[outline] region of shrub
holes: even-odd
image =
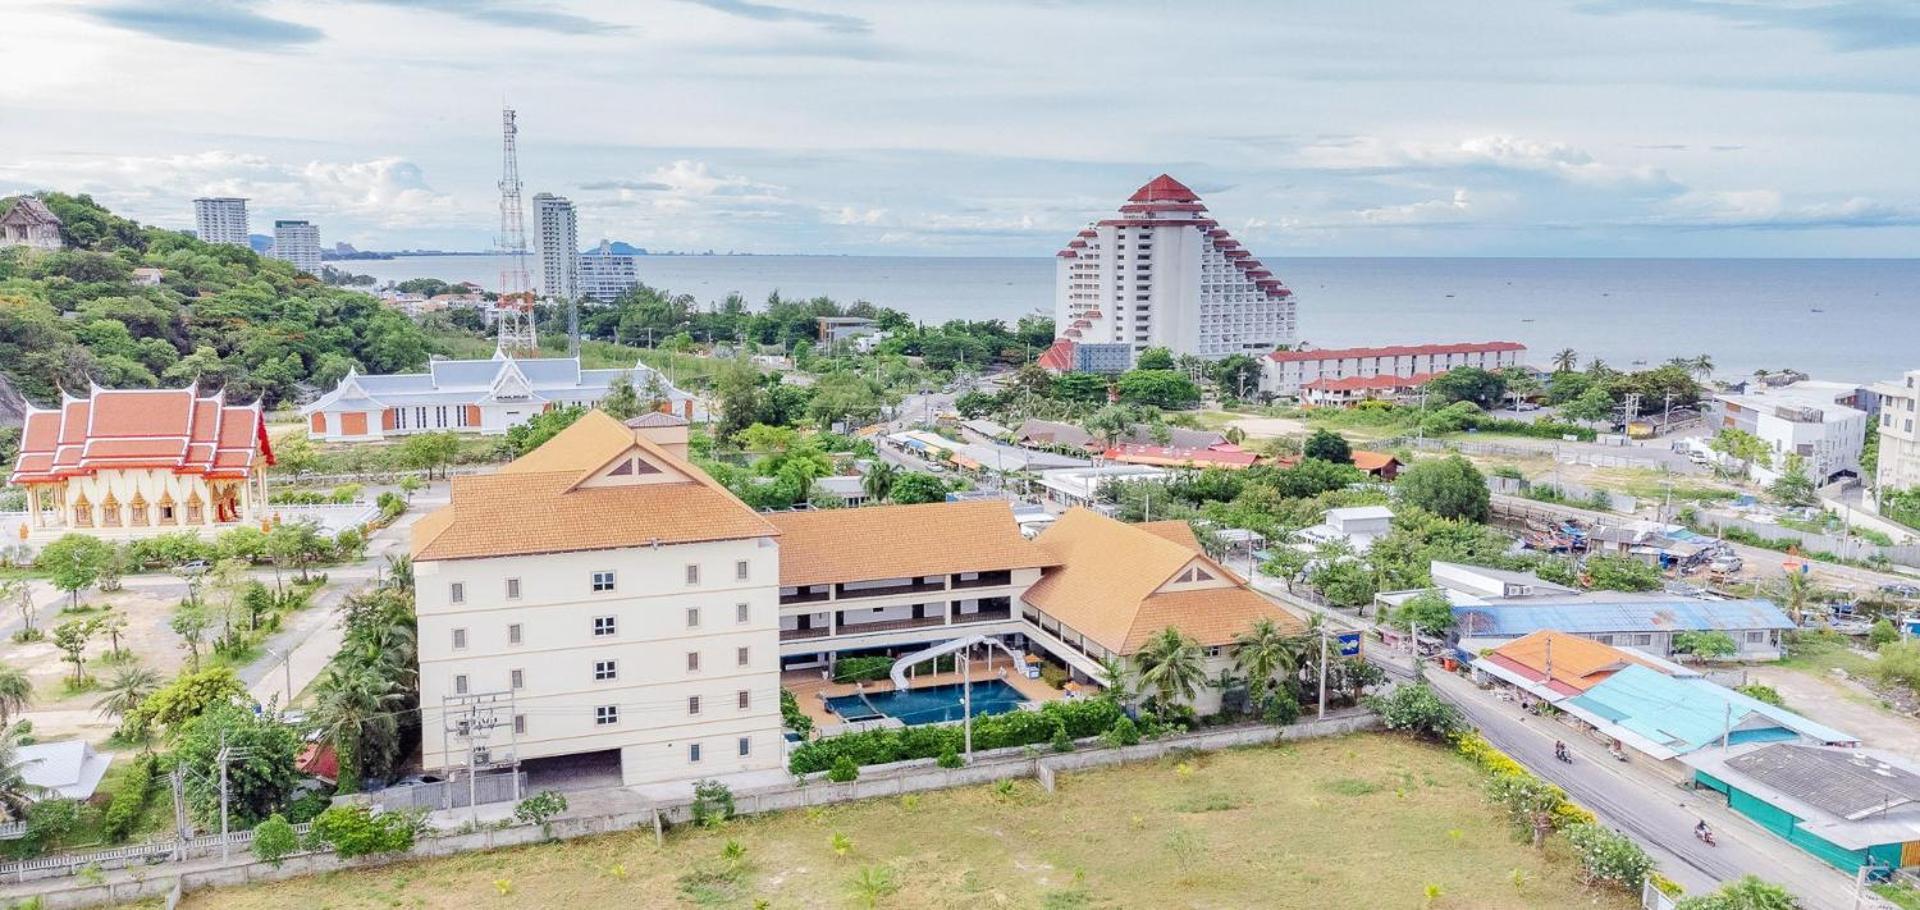
[[[1629,837],[1596,824],[1581,824],[1568,828],[1565,833],[1578,855],[1582,868],[1582,877],[1588,884],[1605,884],[1629,890],[1638,889],[1652,869],[1653,862],[1646,852]]]
[[[963,760],[958,752],[950,748],[941,753],[936,760],[936,766],[945,769],[955,769],[963,766]]]
[[[392,812],[376,814],[365,805],[343,805],[330,808],[320,814],[312,824],[310,836],[315,843],[331,847],[343,859],[373,854],[406,852],[413,846],[418,826],[417,820],[408,814]]]
[[[836,759],[827,773],[827,777],[830,781],[842,783],[851,782],[857,779],[859,775],[859,768],[855,763],[851,756],[843,754]]]
[[[1072,738],[1068,735],[1064,726],[1057,726],[1049,747],[1056,753],[1067,753],[1073,751],[1075,747]]]
[[[859,682],[877,680],[887,678],[895,660],[882,656],[858,656],[840,659],[836,664],[834,678],[836,682]]]
[[[1431,739],[1446,739],[1466,730],[1466,722],[1458,708],[1444,701],[1428,686],[1423,683],[1398,686],[1386,696],[1370,696],[1365,700],[1367,705],[1381,716],[1388,729],[1408,732]]]
[[[78,825],[80,818],[79,802],[69,799],[46,799],[33,804],[27,817],[25,834],[18,841],[22,850],[28,855],[37,855],[67,835]]]
[[[1262,708],[1262,717],[1265,722],[1277,726],[1284,726],[1296,722],[1302,714],[1302,707],[1290,692],[1280,690],[1268,694]]]
[[[694,822],[704,827],[715,827],[733,817],[736,807],[733,793],[727,785],[716,780],[704,779],[696,782],[694,789],[695,800],[691,807]]]
[[[1707,659],[1732,656],[1738,652],[1738,646],[1727,632],[1715,630],[1685,631],[1674,634],[1671,646],[1672,652],[1690,654],[1703,659]]]
[[[1894,642],[1899,639],[1899,633],[1891,621],[1885,618],[1881,618],[1874,623],[1869,632],[1868,637],[1869,642],[1876,647]]]
[[[254,829],[251,848],[255,857],[262,861],[270,863],[276,868],[280,867],[284,858],[299,848],[298,837],[291,823],[279,813],[274,813]]]
[[[1776,707],[1785,708],[1786,706],[1783,698],[1775,688],[1766,685],[1755,683],[1736,687],[1735,690],[1756,700]]]
[[[1141,740],[1141,734],[1139,728],[1131,718],[1121,716],[1109,730],[1102,734],[1102,738],[1111,745],[1118,746],[1130,746],[1139,744]]]
[[[792,692],[783,688],[780,694],[780,707],[783,723],[786,728],[798,734],[804,739],[810,735],[813,729],[813,720],[803,712],[796,697]]]
[[[526,798],[515,807],[515,817],[524,823],[538,825],[544,825],[551,818],[567,810],[568,804],[565,796],[553,790],[547,790]]]
[[[102,834],[109,842],[118,843],[128,840],[146,807],[153,783],[156,757],[150,754],[137,758],[116,787],[102,824]]]
[[[794,749],[788,768],[797,775],[832,769],[839,757],[846,756],[859,766],[938,757],[947,751],[960,752],[964,733],[960,727],[923,725],[902,728],[869,730],[810,741]],[[973,746],[979,750],[1046,743],[1052,739],[1056,726],[1064,725],[1070,739],[1098,736],[1114,726],[1122,717],[1119,707],[1106,698],[1049,702],[1037,711],[1019,711],[973,718]]]

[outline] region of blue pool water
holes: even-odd
[[[867,702],[884,715],[896,718],[908,725],[915,725],[963,720],[962,684],[950,684],[940,686],[870,695],[864,700],[858,695],[828,698],[828,708],[847,721],[869,720],[875,717]],[[1027,700],[1011,686],[999,679],[973,683],[972,689],[974,716],[993,715],[1017,710]]]

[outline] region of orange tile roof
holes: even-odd
[[[28,411],[18,460],[9,483],[43,483],[92,474],[100,470],[142,467],[164,468],[174,473],[245,478],[261,456],[270,466],[274,460],[259,405],[226,405],[223,392],[202,398],[191,385],[178,390],[93,389],[89,398],[66,398],[58,409]]]
[[[1396,462],[1397,458],[1391,454],[1362,450],[1352,450],[1351,455],[1352,464],[1363,471],[1372,472],[1382,470],[1392,463]]]
[[[1258,618],[1269,618],[1290,632],[1303,631],[1302,623],[1260,595],[1242,586],[1232,574],[1197,550],[1196,545],[1174,539],[1178,533],[1161,522],[1149,526],[1127,525],[1080,507],[1066,513],[1039,537],[1038,544],[1052,552],[1059,563],[1026,593],[1024,600],[1110,651],[1128,655],[1165,627],[1176,627],[1205,645],[1226,645]],[[1228,586],[1155,593],[1195,560],[1229,582]]]
[[[996,499],[771,514],[766,519],[780,530],[780,582],[786,586],[1042,567],[1056,564],[1050,553],[1022,537],[1008,503]]]
[[[1577,694],[1593,687],[1627,666],[1638,665],[1666,674],[1666,668],[1630,651],[1613,647],[1574,634],[1550,630],[1539,630],[1495,648],[1488,655],[1508,668],[1534,676],[1538,681],[1547,682],[1547,663],[1550,649],[1552,668],[1550,683],[1568,694]]]
[[[1187,520],[1164,520],[1160,521],[1137,523],[1132,527],[1181,545],[1197,553],[1204,551]]]
[[[779,531],[707,475],[599,411],[592,411],[537,449],[491,475],[455,478],[451,503],[414,524],[411,550],[417,560],[463,559],[620,548],[776,536]],[[684,480],[617,486],[581,486],[582,482],[628,450],[636,448],[654,463],[684,476]]]

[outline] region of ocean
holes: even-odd
[[[1543,366],[1562,347],[1577,350],[1583,364],[1596,356],[1617,369],[1659,364],[1671,357],[1710,354],[1721,378],[1790,367],[1824,379],[1875,382],[1920,367],[1920,260],[1349,258],[1264,259],[1297,294],[1301,340],[1322,347],[1456,341],[1516,340],[1528,345],[1531,363]],[[643,282],[711,304],[736,291],[756,305],[774,290],[787,297],[867,300],[933,323],[954,319],[1013,319],[1052,308],[1053,258],[767,256],[650,256],[639,259]],[[432,256],[330,263],[384,281],[420,277],[498,285],[501,260],[490,256]]]

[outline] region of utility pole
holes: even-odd
[[[478,823],[477,776],[480,766],[498,764],[488,743],[494,729],[502,723],[500,712],[504,708],[510,723],[515,714],[513,691],[443,696],[443,761],[449,783],[452,779],[452,750],[447,740],[449,736],[465,745],[469,795],[469,808],[474,821]],[[451,808],[451,794],[449,790],[446,808]],[[514,784],[517,790],[517,771],[514,771]],[[516,753],[509,760],[518,762]]]
[[[221,736],[221,746],[216,758],[219,765],[220,814],[221,818],[221,857],[224,862],[230,858],[229,819],[230,788],[229,783],[229,769],[231,762],[251,757],[251,751],[243,748],[236,749],[227,745],[227,736],[224,731]]]
[[[972,717],[970,659],[971,644],[960,655],[963,678],[963,731],[965,762],[971,765],[972,753],[971,719]]]
[[[1322,627],[1320,637],[1320,656],[1317,719],[1324,720],[1326,705],[1327,670],[1328,658],[1328,631]]]

